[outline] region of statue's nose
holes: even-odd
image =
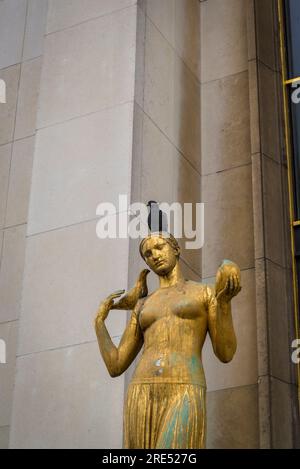
[[[158,250],[157,252],[153,252],[153,258],[156,262],[156,260],[160,259],[160,253]]]

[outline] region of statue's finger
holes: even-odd
[[[144,276],[147,276],[150,272],[150,270],[148,269],[144,269],[140,272],[139,277],[146,275]]]
[[[123,290],[119,290],[111,294],[108,298],[111,299],[117,298],[124,294],[125,292],[124,288]]]
[[[229,289],[229,279],[227,279],[225,285],[220,291],[220,293],[225,292]]]
[[[118,295],[118,296],[123,294],[125,291],[125,289],[120,289],[122,290],[118,290],[112,294],[117,295]]]
[[[217,297],[218,297],[223,294],[227,292],[228,288],[228,281],[226,281],[224,288],[223,288],[217,292]]]
[[[241,290],[240,279],[238,275],[236,275],[236,281],[238,292]]]

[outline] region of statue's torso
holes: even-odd
[[[176,286],[159,289],[147,298],[142,305],[139,315],[139,322],[144,338],[144,347],[141,358],[133,378],[133,382],[147,383],[190,383],[205,386],[205,379],[202,365],[201,354],[202,348],[207,332],[208,310],[208,289],[206,285],[198,284],[194,282],[187,281]]]

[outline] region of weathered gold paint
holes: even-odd
[[[118,301],[114,302],[125,291],[121,290],[114,293],[101,303],[95,321],[95,327],[100,351],[111,377],[120,376],[129,366],[143,346],[142,354],[129,387],[124,412],[124,447],[129,448],[171,448],[184,449],[205,447],[206,412],[205,405],[206,384],[201,355],[202,349],[207,333],[210,335],[215,355],[224,363],[231,361],[235,353],[237,344],[231,314],[231,299],[240,292],[240,271],[237,265],[230,261],[224,261],[217,272],[215,286],[209,286],[184,279],[179,266],[179,247],[174,237],[167,238],[157,233],[142,241],[140,251],[146,263],[159,278],[160,287],[151,294],[143,297],[145,290],[146,274],[141,273],[135,287]],[[105,321],[111,309],[121,309],[120,305],[132,302],[132,298],[136,298],[132,314],[118,347],[113,344],[105,325]]]

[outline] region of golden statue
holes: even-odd
[[[180,249],[176,239],[171,235],[166,236],[163,232],[156,232],[143,239],[140,245],[140,252],[143,258],[152,271],[159,276],[159,288],[149,295],[147,290],[146,279],[149,270],[145,269],[141,273],[134,288],[119,300],[115,302],[125,291],[121,290],[112,294],[100,305],[95,321],[95,327],[100,351],[107,368],[112,378],[121,375],[129,366],[143,347],[142,354],[128,389],[124,412],[124,448],[163,449],[190,449],[205,448],[206,424],[206,406],[205,401],[206,385],[201,356],[202,348],[208,331],[211,339],[215,355],[224,363],[231,361],[235,353],[237,344],[231,315],[231,299],[240,292],[240,271],[237,265],[230,261],[223,261],[217,272],[215,287],[183,279],[179,264]],[[111,309],[131,309],[132,314],[118,347],[114,345],[105,325],[105,321]]]

